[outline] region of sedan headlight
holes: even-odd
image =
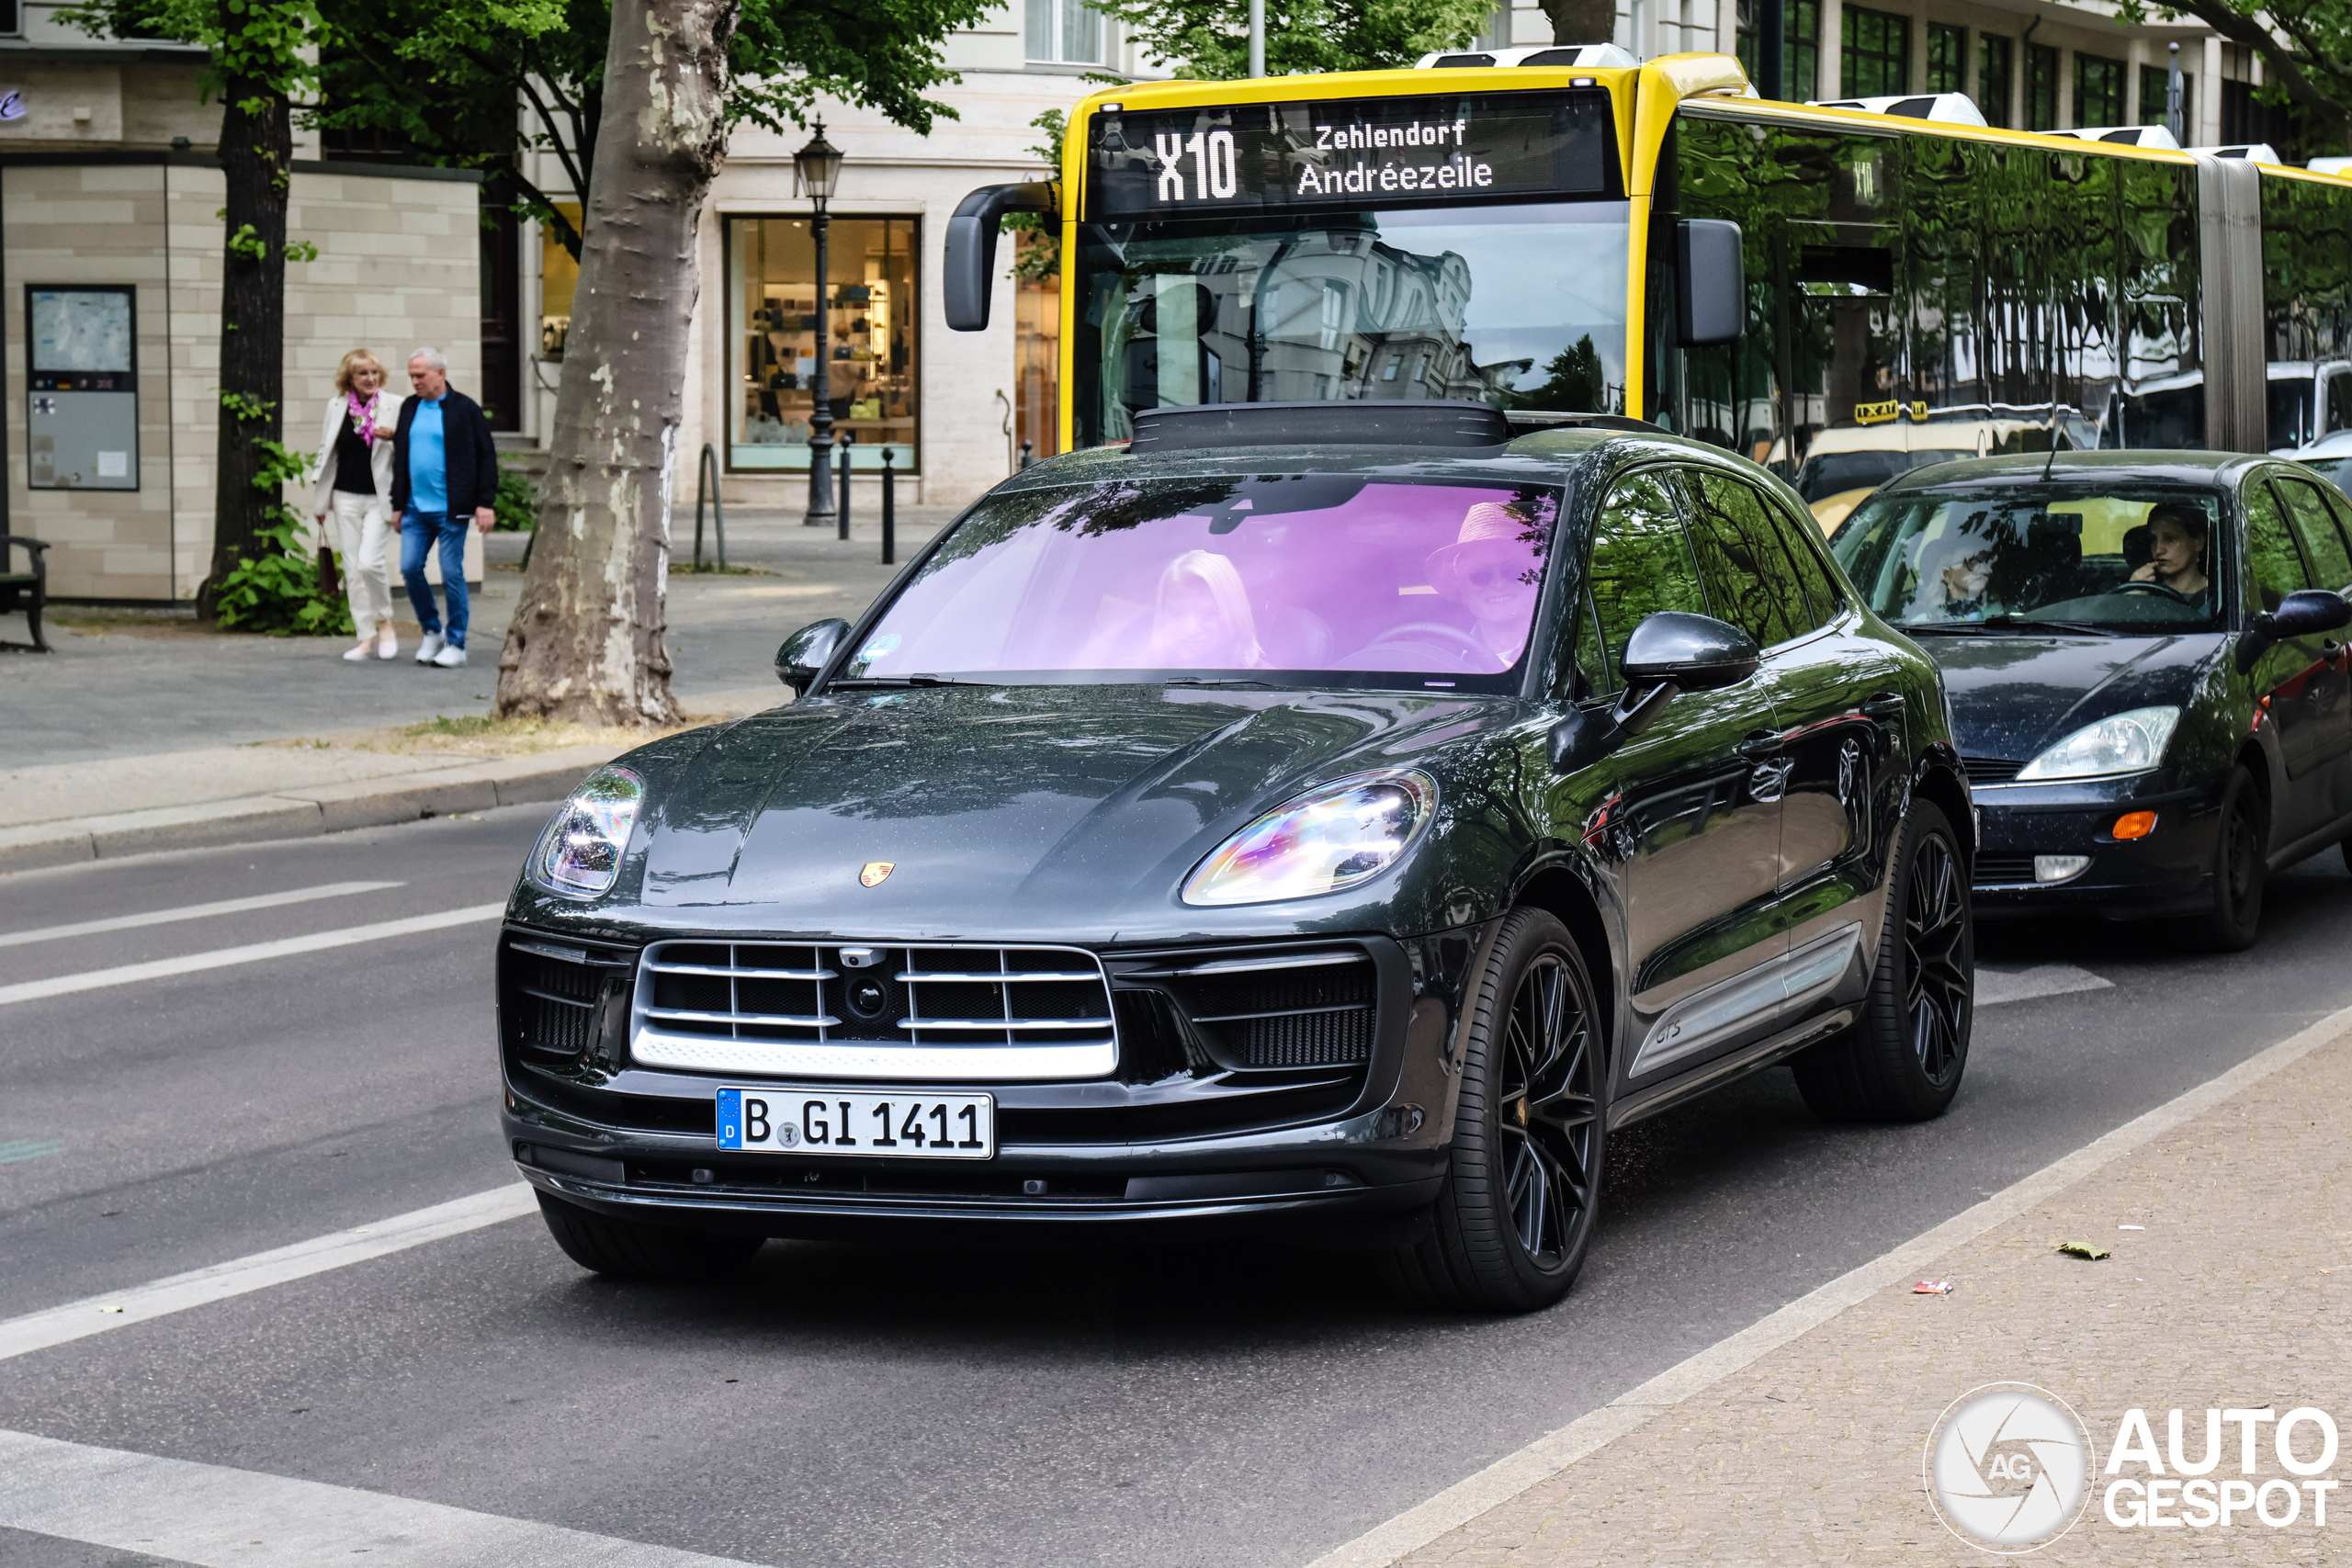
[[[1375,877],[1402,856],[1430,820],[1438,798],[1435,782],[1421,773],[1404,771],[1362,775],[1327,784],[1289,802],[1249,825],[1202,862],[1183,886],[1182,901],[1193,906],[1242,905],[1317,896],[1343,890]]]
[[[557,894],[590,898],[606,893],[614,885],[645,793],[642,779],[627,768],[609,765],[597,769],[573,793],[546,828],[534,849],[528,867],[531,879]]]
[[[2156,768],[2181,714],[2178,706],[2154,706],[2120,712],[2075,731],[2036,757],[2016,776],[2018,782],[2072,779],[2142,772]]]

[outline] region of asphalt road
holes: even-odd
[[[1611,1149],[1605,1229],[1577,1290],[1556,1310],[1506,1321],[1415,1316],[1388,1304],[1362,1260],[1269,1246],[1040,1251],[872,1248],[772,1243],[740,1280],[703,1288],[605,1282],[580,1272],[527,1217],[0,1361],[0,1429],[412,1498],[719,1556],[803,1568],[1045,1568],[1104,1562],[1293,1568],[2352,999],[2340,944],[2352,882],[2334,852],[2273,881],[2262,945],[2240,957],[2210,957],[2145,928],[1990,927],[1981,955],[2007,967],[2067,961],[2112,986],[1984,1009],[1963,1093],[1941,1122],[1901,1130],[1824,1127],[1776,1072],[1623,1134]],[[6,1319],[510,1183],[493,1125],[490,923],[478,919],[351,946],[0,1004],[0,1330]],[[322,840],[85,866],[0,878],[0,987],[498,901],[540,817],[522,809]],[[389,889],[28,944],[10,933],[355,880],[400,882]],[[136,1553],[0,1529],[0,1564],[140,1564]]]

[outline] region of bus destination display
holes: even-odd
[[[1213,107],[1168,112],[1097,114],[1090,122],[1088,219],[1094,221],[1279,208],[1396,205],[1534,196],[1615,195],[1614,124],[1606,90],[1590,89]]]

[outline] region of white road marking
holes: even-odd
[[[0,1321],[0,1360],[261,1290],[536,1213],[537,1205],[528,1184],[517,1182],[439,1204],[130,1288]]]
[[[0,1429],[0,1526],[213,1568],[313,1568],[367,1554],[372,1568],[742,1568],[735,1561],[353,1488],[53,1439]]]
[[[2011,970],[1979,965],[1975,973],[1975,1004],[1981,1008],[2051,996],[2113,987],[2113,982],[2071,964],[2054,963]]]
[[[396,881],[356,881],[317,886],[268,894],[28,931],[0,934],[0,949],[154,925],[277,907],[313,900],[395,888],[405,885]]]
[[[507,907],[502,902],[242,946],[4,986],[0,986],[0,1006],[350,945],[501,918]]]
[[[2204,1112],[2352,1029],[2352,1009],[2346,1009],[2076,1150],[1978,1204],[1819,1288],[1315,1561],[1309,1568],[1385,1568],[1599,1450],[1886,1288],[1916,1277],[1926,1266]]]

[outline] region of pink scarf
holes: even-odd
[[[346,401],[354,430],[365,446],[371,446],[376,436],[376,414],[381,395],[380,391],[362,405],[356,393],[346,392]]]

